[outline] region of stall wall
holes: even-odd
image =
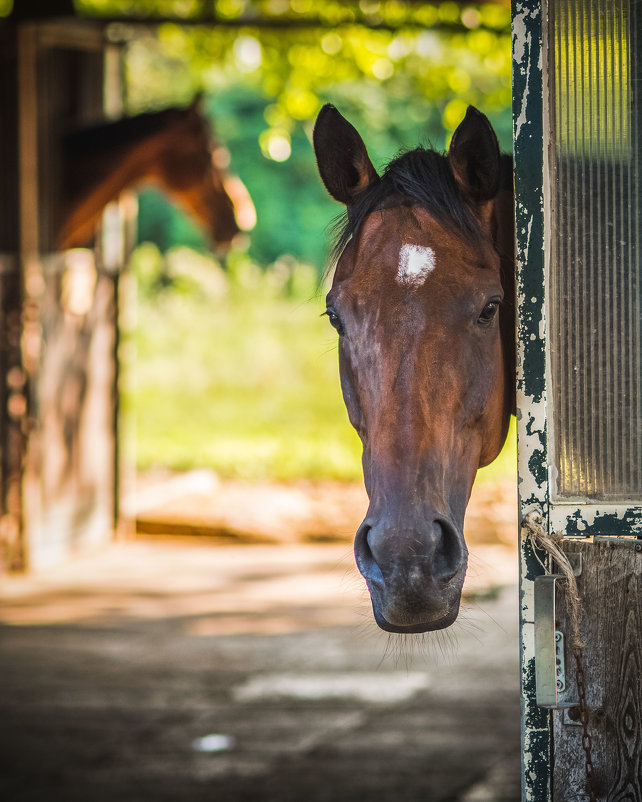
[[[111,540],[115,518],[117,373],[117,269],[121,265],[105,265],[101,237],[90,247],[59,252],[55,240],[65,212],[62,138],[65,132],[102,119],[105,102],[104,79],[105,50],[101,30],[75,22],[59,23],[23,23],[15,27],[15,57],[12,66],[17,86],[18,189],[13,201],[21,213],[17,253],[18,283],[8,302],[10,315],[18,312],[20,321],[19,366],[24,380],[22,405],[15,400],[13,414],[5,412],[2,449],[9,456],[11,426],[19,427],[21,460],[3,468],[4,485],[18,472],[20,480],[20,559],[22,566],[37,569],[59,562],[75,552]]]

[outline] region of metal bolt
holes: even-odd
[[[558,642],[561,640],[561,633],[557,631],[555,633],[555,641]],[[641,551],[642,550],[642,546],[640,546]],[[636,548],[637,550],[637,545]]]
[[[558,691],[562,691],[564,689],[564,685],[561,679],[557,679],[556,684],[557,689]]]
[[[642,544],[638,543],[636,543],[635,547],[635,551],[638,552],[642,552]]]
[[[578,706],[567,708],[567,714],[569,719],[573,721],[580,721],[580,710]]]

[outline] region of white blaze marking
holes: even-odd
[[[430,272],[435,269],[435,254],[432,248],[408,244],[404,244],[400,250],[397,280],[400,284],[408,286],[417,287],[421,286],[425,281]]]

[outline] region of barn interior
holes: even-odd
[[[319,182],[309,137],[321,101],[335,102],[365,126],[380,164],[401,149],[429,140],[442,151],[470,101],[488,113],[506,150],[511,149],[510,12],[505,3],[339,2],[190,2],[1,1],[0,142],[4,156],[0,190],[0,694],[0,796],[7,799],[240,800],[445,800],[510,802],[519,799],[519,708],[515,444],[512,432],[502,457],[478,478],[465,523],[471,558],[462,616],[453,631],[408,641],[378,632],[352,553],[352,540],[366,509],[358,439],[346,420],[336,368],[336,342],[322,315],[330,225],[338,212]],[[90,238],[62,248],[60,237],[69,213],[64,142],[112,121],[190,107],[200,93],[199,108],[216,137],[214,164],[231,177],[239,230],[232,243],[218,244],[179,191],[132,182],[104,204]],[[95,156],[80,173],[100,173]],[[152,153],[141,148],[126,169]]]

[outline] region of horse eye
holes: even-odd
[[[326,311],[326,315],[327,315],[330,323],[337,331],[341,336],[344,332],[341,320],[335,311],[332,307],[328,307]]]
[[[494,300],[489,302],[488,302],[482,311],[478,319],[478,323],[482,325],[489,325],[493,320],[496,314],[499,307],[499,301]]]

